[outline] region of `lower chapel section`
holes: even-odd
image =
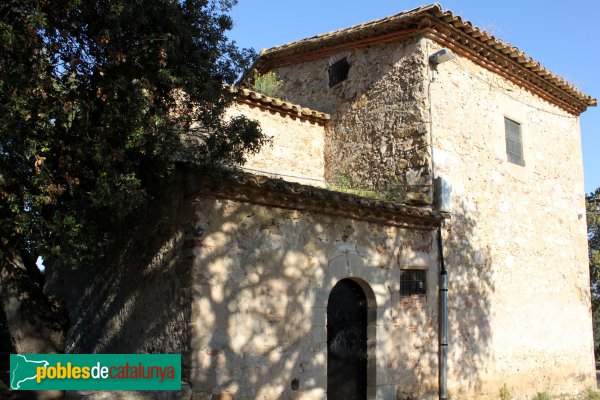
[[[437,228],[443,223],[443,254],[449,268],[449,326],[448,389],[451,397],[496,398],[504,382],[512,382],[524,399],[532,390],[568,393],[594,384],[587,364],[575,361],[587,358],[589,344],[567,339],[545,349],[542,358],[537,351],[538,336],[507,339],[516,328],[502,299],[497,299],[501,281],[489,259],[489,249],[465,240],[474,228],[464,216],[455,215],[443,222],[445,214],[246,174],[242,179],[199,185],[196,176],[186,177],[179,187],[166,190],[164,207],[148,217],[148,227],[133,233],[130,244],[114,266],[87,276],[89,269],[64,272],[50,269],[47,287],[67,301],[72,327],[67,336],[67,353],[182,353],[182,392],[162,393],[165,398],[224,399],[319,399],[348,398],[349,392],[366,399],[434,399],[438,397],[438,339],[440,253]],[[509,351],[519,355],[511,365],[503,355]],[[552,339],[552,319],[546,318],[538,323],[545,324]],[[571,312],[574,326],[586,315]],[[565,302],[566,310],[580,310],[576,303]],[[156,398],[154,392],[139,398]],[[71,285],[59,284],[67,278]]]
[[[195,223],[200,235],[198,246],[193,248],[193,288],[191,321],[192,365],[190,376],[193,390],[202,393],[229,393],[236,398],[271,399],[287,398],[338,399],[367,398],[396,398],[397,394],[432,395],[437,394],[437,249],[434,245],[435,231],[404,228],[291,210],[271,208],[228,200],[198,199],[195,205]],[[414,280],[415,275],[402,273],[422,270],[421,280]],[[408,292],[404,297],[401,292],[402,284]]]

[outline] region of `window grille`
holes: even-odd
[[[341,82],[347,79],[350,66],[346,58],[342,58],[342,59],[338,61],[333,64],[328,68],[329,80],[329,87],[332,87]]]
[[[507,160],[512,163],[519,165],[524,166],[523,152],[522,147],[522,142],[521,125],[515,121],[505,118],[505,126],[506,144]]]
[[[400,280],[401,282],[400,293],[402,296],[417,295],[426,295],[426,270],[414,270],[408,269],[406,270],[401,270]]]

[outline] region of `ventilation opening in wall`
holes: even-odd
[[[341,82],[347,79],[350,66],[346,58],[343,58],[333,64],[328,68],[329,82],[329,87],[332,87]]]
[[[422,295],[426,295],[426,270],[407,269],[405,270],[401,270],[400,283],[401,283],[400,292],[401,296]]]

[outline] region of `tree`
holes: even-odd
[[[236,0],[90,0],[6,0],[0,8],[0,296],[13,343],[17,351],[45,352],[61,350],[60,331],[65,319],[56,302],[42,294],[43,277],[36,268],[35,259],[42,255],[44,262],[73,267],[82,267],[97,262],[114,242],[115,231],[136,221],[152,201],[154,190],[172,178],[178,161],[196,169],[217,163],[233,165],[244,161],[244,155],[257,151],[265,139],[255,123],[241,117],[226,121],[221,117],[232,98],[225,85],[231,84],[250,63],[255,54],[249,50],[239,50],[224,34],[233,24],[227,13]],[[26,338],[33,334],[46,337],[42,340],[27,342]]]
[[[600,364],[600,187],[595,192],[591,193],[586,196],[586,206],[588,241],[588,247],[590,276],[592,303],[592,307],[596,363]]]

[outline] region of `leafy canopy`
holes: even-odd
[[[101,254],[110,242],[115,227],[143,212],[152,197],[153,190],[172,177],[177,160],[184,160],[189,166],[200,167],[217,163],[234,164],[243,162],[245,154],[256,151],[264,140],[257,124],[242,118],[223,120],[223,111],[233,98],[223,85],[233,83],[254,57],[253,51],[238,49],[224,34],[233,24],[227,13],[235,2],[230,0],[60,0],[6,0],[0,6],[0,249],[3,263],[10,253],[23,252],[76,266]]]
[[[592,293],[597,300],[600,301],[600,187],[596,191],[586,196],[587,225],[588,227],[588,243],[590,266],[590,270],[592,286]]]
[[[600,187],[595,192],[591,193],[586,196],[586,212],[587,218],[588,248],[591,289],[594,335],[596,362],[600,364]]]

